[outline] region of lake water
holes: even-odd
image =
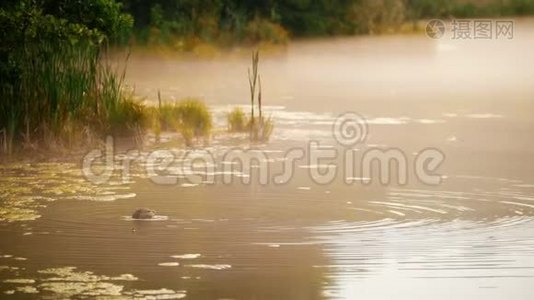
[[[80,161],[0,165],[0,290],[3,298],[231,299],[413,299],[417,297],[439,299],[533,299],[534,293],[534,220],[534,51],[534,21],[517,19],[513,39],[473,40],[431,39],[425,36],[392,36],[319,39],[293,42],[286,50],[262,56],[260,65],[265,113],[273,118],[276,127],[268,144],[251,146],[241,136],[217,134],[206,148],[187,149],[167,146],[177,158],[172,167],[157,174],[177,181],[172,184],[156,184],[150,176],[149,150],[116,156],[118,167],[110,181],[95,186],[83,177]],[[149,102],[154,102],[159,89],[164,99],[178,99],[188,96],[202,97],[211,107],[218,127],[224,127],[225,113],[237,105],[248,105],[247,69],[250,57],[238,51],[209,59],[161,58],[134,54],[129,62],[127,80]],[[361,172],[362,158],[368,149],[398,149],[407,160],[407,183],[380,184],[375,176],[369,185]],[[349,147],[340,144],[332,133],[336,117],[345,112],[357,112],[367,123],[365,139]],[[446,157],[434,174],[441,175],[441,185],[427,185],[414,175],[416,156],[431,147]],[[237,147],[261,154],[258,168],[238,170],[224,156]],[[288,163],[287,150],[305,148],[305,159],[296,161],[290,179],[282,185],[272,179]],[[311,143],[320,144],[322,155],[336,149],[338,157],[317,163],[309,160]],[[133,221],[129,216],[138,206],[157,210],[158,218],[150,221]],[[193,172],[187,167],[208,154],[212,161],[211,170]],[[337,174],[328,184],[318,184],[311,174],[332,168]],[[347,163],[341,154],[354,153],[355,174],[343,173]],[[128,179],[119,178],[121,163],[135,157]],[[271,172],[265,185],[257,180],[263,169]]]

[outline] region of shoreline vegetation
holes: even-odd
[[[246,52],[252,49],[259,49],[264,53],[277,53],[284,50],[286,45],[293,40],[339,36],[401,34],[416,34],[425,32],[426,19],[498,18],[528,16],[534,15],[534,0],[359,0],[305,1],[293,0],[289,1],[275,0],[255,1],[219,0],[189,1],[153,1],[144,5],[145,10],[140,11],[136,0],[124,1],[125,11],[133,16],[135,21],[129,43],[136,54],[156,55],[166,57],[212,58],[229,51]]]
[[[227,0],[159,0],[153,1],[123,0],[125,11],[133,16],[134,20],[132,44],[137,48],[204,54],[218,49],[244,45],[255,46],[283,45],[295,38],[344,35],[397,33],[419,31],[423,29],[417,21],[425,19],[479,18],[534,15],[534,1],[530,0],[333,0],[329,1],[277,0],[249,1]]]
[[[201,140],[207,144],[214,129],[209,108],[198,99],[190,98],[174,103],[167,102],[158,95],[159,103],[147,106],[124,86],[127,58],[123,69],[115,67],[110,58],[114,49],[168,53],[191,53],[196,56],[211,57],[220,49],[230,49],[238,45],[261,50],[285,46],[291,39],[326,36],[415,32],[422,30],[417,21],[432,18],[468,18],[534,15],[534,0],[381,0],[285,1],[277,0],[255,1],[220,0],[160,0],[156,1],[124,0],[53,1],[49,0],[7,0],[0,5],[0,160],[35,153],[71,153],[100,144],[109,135],[140,140],[149,132],[154,133],[157,142],[163,132],[178,132],[186,146],[193,146]],[[272,119],[262,113],[261,75],[259,71],[259,52],[254,50],[249,71],[250,103],[250,116],[238,107],[227,115],[229,133],[247,133],[252,143],[264,143],[268,141],[274,126]]]

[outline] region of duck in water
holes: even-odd
[[[140,208],[136,210],[135,210],[131,217],[134,219],[151,219],[156,215],[155,211],[145,208]]]

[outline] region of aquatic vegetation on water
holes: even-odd
[[[34,279],[30,279],[18,278],[16,279],[7,279],[2,282],[6,283],[10,283],[23,284],[31,284],[35,283],[35,281]]]
[[[248,70],[248,79],[250,95],[250,114],[248,117],[239,106],[233,109],[226,115],[227,127],[229,132],[234,132],[238,133],[243,132],[248,132],[250,141],[264,143],[269,140],[274,128],[274,123],[272,117],[265,117],[263,111],[261,75],[259,73],[259,51],[254,51],[252,54],[252,68]]]
[[[245,132],[248,130],[247,125],[248,122],[245,114],[241,108],[237,107],[232,110],[232,111],[228,113],[227,118],[228,126],[228,130],[231,132]]]
[[[163,289],[151,290],[134,290],[130,292],[125,293],[125,295],[129,295],[135,299],[181,299],[186,297],[186,292],[182,290],[183,291],[175,291],[170,289],[162,288]]]
[[[20,287],[16,287],[15,291],[18,293],[27,294],[36,294],[40,292],[37,289],[37,288],[30,286],[22,286]]]
[[[226,264],[192,264],[190,265],[186,265],[187,267],[203,269],[214,270],[224,270],[229,269],[233,266]]]
[[[258,120],[254,122],[250,122],[251,134],[251,140],[254,141],[263,143],[268,142],[272,133],[274,128],[274,124],[272,119],[270,117],[268,118],[263,118],[263,117],[258,119]]]
[[[89,271],[79,271],[74,267],[60,267],[58,268],[49,268],[37,271],[36,278],[12,278],[4,280],[3,283],[9,289],[2,291],[6,294],[39,294],[43,297],[64,298],[98,298],[129,299],[133,298],[138,299],[180,299],[186,296],[186,291],[177,291],[165,288],[152,290],[134,289],[132,288],[126,289],[124,285],[117,282],[134,282],[140,279],[131,274],[123,274],[116,276],[97,275]]]
[[[134,281],[139,279],[130,274],[125,274],[115,277],[102,276],[96,275],[91,272],[76,272],[74,267],[64,267],[62,268],[51,268],[38,271],[38,274],[45,275],[45,277],[38,276],[36,279],[15,278],[4,280],[5,284],[13,285],[26,284],[26,286],[16,286],[14,290],[18,293],[36,293],[51,294],[55,297],[92,296],[120,296],[124,287],[111,282],[114,281]]]
[[[43,205],[38,203],[35,199],[37,199],[40,197],[36,197],[26,196],[28,197],[8,198],[4,198],[2,202],[0,208],[0,221],[7,221],[11,222],[16,221],[29,221],[34,220],[40,217],[37,211],[40,208],[46,207]],[[1,200],[4,197],[0,197]]]
[[[209,139],[213,125],[212,116],[208,108],[203,102],[198,99],[192,98],[188,98],[183,100],[172,103],[166,103],[160,104],[158,108],[153,108],[153,113],[152,113],[154,120],[153,124],[156,124],[156,132],[163,130],[176,130],[181,134],[187,146],[188,145],[192,145],[194,140],[200,138]]]
[[[208,138],[213,125],[212,124],[212,117],[206,105],[199,100],[191,98],[179,102],[177,108],[180,118],[179,130],[184,138],[187,144],[191,144],[193,138],[203,137]]]
[[[107,185],[93,185],[84,179],[80,170],[76,164],[68,163],[37,163],[35,164],[13,164],[0,167],[2,174],[0,178],[0,221],[12,222],[19,221],[30,221],[40,218],[39,210],[46,207],[49,202],[60,200],[110,201],[135,197],[134,193],[129,192],[128,184],[121,181],[112,179]]]
[[[249,132],[251,141],[263,142],[267,142],[271,135],[274,128],[274,123],[271,117],[265,118],[260,114],[261,117],[257,117],[253,119],[246,116],[242,109],[238,107],[232,110],[227,116],[228,128],[229,132],[233,132],[240,133]]]

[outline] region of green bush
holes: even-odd
[[[267,19],[257,17],[248,23],[245,30],[245,35],[246,39],[250,42],[267,42],[275,44],[283,44],[287,43],[288,39],[288,33],[283,27],[278,24],[272,22]]]
[[[148,125],[148,115],[146,107],[132,97],[123,97],[107,113],[106,132],[116,136],[131,136],[141,134]]]
[[[208,138],[211,132],[212,126],[212,117],[207,106],[199,100],[191,98],[182,101],[178,103],[177,108],[180,116],[179,121],[180,130],[187,144],[190,144],[192,138],[204,137]]]
[[[155,111],[154,116],[159,119],[159,126],[160,130],[165,131],[178,130],[180,114],[176,103],[164,103]]]
[[[202,137],[206,139],[210,137],[212,126],[212,116],[207,106],[202,101],[192,98],[191,98],[173,103],[167,103],[160,105],[155,116],[159,121],[155,129],[156,133],[160,130],[168,131],[171,130],[175,130],[181,133],[187,146],[192,144],[195,139]]]
[[[238,107],[229,112],[227,116],[228,128],[229,132],[246,132],[248,129],[248,123],[247,118],[245,114],[242,109]]]

